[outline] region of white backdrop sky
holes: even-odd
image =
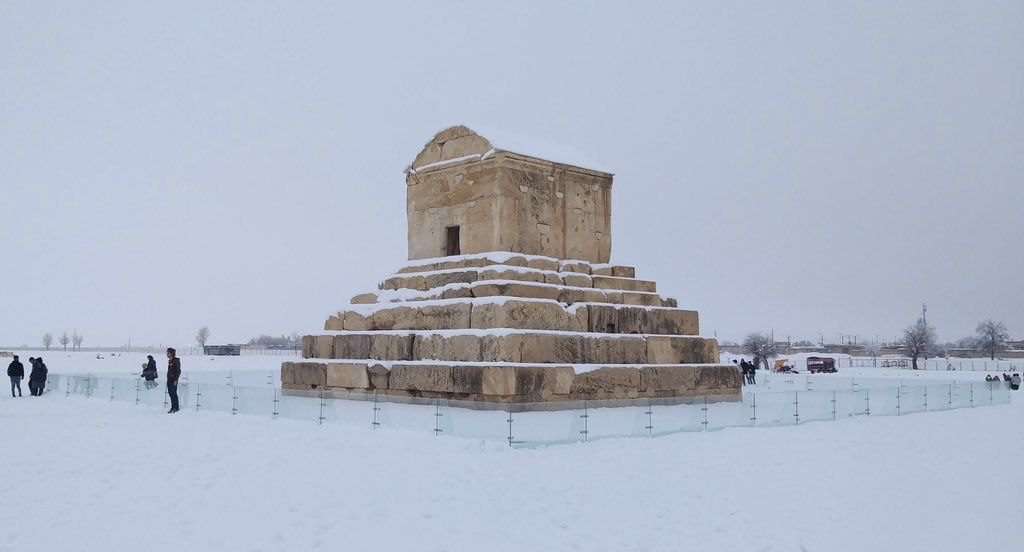
[[[966,336],[983,317],[1005,320],[1014,336],[1024,336],[1024,4],[1017,2],[552,3],[128,2],[92,3],[31,1],[0,4],[0,343],[37,345],[43,333],[79,329],[89,345],[136,343],[190,345],[196,327],[209,325],[213,342],[238,342],[257,334],[315,330],[328,314],[402,264],[406,251],[403,169],[433,133],[454,123],[476,123],[575,147],[614,169],[613,260],[632,265],[686,307],[700,309],[704,334],[735,339],[752,330],[834,342],[840,334],[891,337],[915,319],[923,301],[942,338]]]

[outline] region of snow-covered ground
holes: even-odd
[[[1007,551],[1024,549],[1024,533],[1015,527],[1024,495],[1022,421],[1024,400],[1009,405],[892,417],[866,417],[780,428],[730,428],[715,432],[674,434],[657,438],[612,439],[537,449],[512,449],[498,442],[432,436],[429,432],[361,427],[186,410],[170,417],[158,407],[53,394],[15,399],[0,393],[0,421],[4,428],[3,462],[7,475],[0,484],[0,551],[234,550],[403,549],[428,550],[807,550]],[[230,360],[272,370],[281,357]],[[982,379],[984,374],[960,374],[956,377]]]

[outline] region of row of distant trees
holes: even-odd
[[[57,343],[61,345],[65,351],[70,343],[73,350],[79,350],[85,338],[76,330],[69,336],[65,330],[57,339]],[[46,350],[50,350],[54,342],[54,337],[52,333],[47,332],[42,339],[42,343]]]
[[[980,350],[994,360],[996,354],[1008,349],[1009,334],[1004,322],[988,319],[977,324],[975,335],[963,338],[952,344],[938,344],[935,329],[922,317],[913,324],[904,329],[902,338],[898,344],[905,354],[911,358],[913,367],[917,370],[917,360],[921,358],[944,356],[949,348],[961,348]],[[779,346],[770,335],[756,332],[746,336],[742,345],[745,353],[754,357],[756,363],[763,363],[766,369],[768,360],[779,355]],[[868,354],[873,357],[877,357],[882,349],[881,343],[871,342],[865,345]],[[796,342],[797,347],[805,342]]]
[[[301,337],[297,332],[293,332],[290,336],[283,335],[279,336],[274,336],[263,334],[249,340],[247,345],[258,345],[268,347],[297,347],[301,346]],[[207,326],[203,326],[196,331],[195,339],[200,348],[204,347],[208,341],[211,332]]]

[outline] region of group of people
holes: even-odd
[[[29,361],[31,365],[28,385],[31,396],[41,396],[45,388],[48,370],[41,357],[38,358],[30,357]],[[7,373],[11,381],[11,389],[12,397],[22,397],[21,381],[25,376],[25,371],[24,366],[20,361],[18,356],[14,354],[13,361],[8,365]]]
[[[756,385],[756,375],[757,365],[753,362],[749,362],[745,359],[738,361],[734,359],[733,363],[739,366],[741,373],[743,385]]]
[[[168,361],[167,375],[166,380],[168,398],[170,399],[170,409],[168,413],[175,413],[179,411],[179,400],[177,389],[181,373],[181,365],[180,360],[176,355],[176,350],[172,348],[168,348],[166,352]],[[150,389],[157,387],[156,379],[158,378],[158,373],[156,361],[152,355],[147,355],[147,362],[143,364],[143,369],[141,376],[144,380],[147,388]]]
[[[993,382],[998,382],[1000,381],[1009,382],[1011,390],[1019,390],[1022,379],[1019,373],[1014,373],[1012,376],[1005,373],[1002,376],[1002,380],[1000,380],[1000,376],[996,375],[986,375],[986,381]]]
[[[177,389],[181,373],[181,363],[174,348],[167,348],[168,364],[166,382],[168,396],[170,400],[170,409],[167,413],[174,413],[179,411],[179,400]],[[41,357],[28,359],[31,366],[29,378],[29,388],[31,396],[40,396],[45,388],[48,370]],[[25,367],[19,360],[19,356],[15,355],[8,367],[7,373],[10,378],[12,397],[22,397],[21,382],[25,375]],[[147,362],[143,367],[142,377],[146,382],[147,388],[152,388],[156,386],[156,380],[158,376],[156,362],[153,357],[149,354]]]

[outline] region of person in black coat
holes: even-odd
[[[41,396],[45,388],[47,378],[48,370],[41,357],[33,359],[32,367],[29,378],[29,382],[30,394],[34,396]]]
[[[19,361],[19,357],[15,355],[12,362],[9,365],[7,373],[11,380],[11,387],[12,397],[15,397],[15,388],[17,391],[17,395],[19,398],[22,394],[20,383],[24,376],[24,365]]]
[[[149,389],[155,388],[157,384],[155,381],[158,377],[157,365],[155,360],[152,355],[148,355],[148,360],[144,367],[143,371],[141,375],[145,381],[146,388]]]

